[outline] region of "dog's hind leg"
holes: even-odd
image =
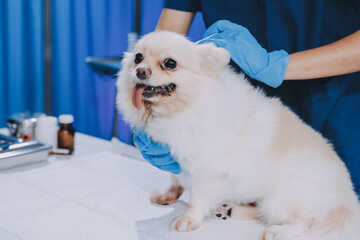
[[[150,201],[153,203],[163,205],[168,205],[174,203],[182,194],[184,190],[184,189],[179,183],[176,177],[172,174],[171,177],[172,182],[171,186],[167,191],[163,192],[156,191],[152,194],[151,199]]]

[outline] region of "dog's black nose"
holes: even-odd
[[[136,69],[136,73],[137,77],[141,80],[144,80],[151,75],[151,70],[148,68],[138,68]]]

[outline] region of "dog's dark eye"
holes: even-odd
[[[177,65],[176,61],[170,58],[168,58],[164,60],[164,64],[167,69],[175,69]]]
[[[135,64],[136,64],[140,63],[143,59],[143,55],[141,53],[137,53],[135,56],[135,62],[134,60]]]

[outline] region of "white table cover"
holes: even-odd
[[[217,239],[257,240],[264,226],[255,221],[243,221],[206,219],[197,231],[180,233],[171,231],[169,226],[172,219],[184,212],[187,206],[188,196],[186,191],[177,203],[167,206],[157,206],[149,203],[151,192],[156,189],[166,189],[170,183],[169,175],[162,171],[158,170],[139,158],[137,152],[116,140],[109,142],[81,134],[76,134],[76,153],[69,158],[50,157],[48,162],[41,164],[22,167],[6,171],[0,172],[0,240],[112,240],[151,239],[155,240],[168,239],[204,239],[208,240]]]

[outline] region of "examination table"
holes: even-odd
[[[198,230],[193,232],[180,232],[171,231],[169,226],[173,218],[183,213],[187,206],[189,195],[187,190],[179,201],[172,205],[166,206],[152,205],[149,201],[152,191],[156,189],[161,190],[166,189],[170,183],[169,174],[153,167],[142,159],[135,149],[115,139],[108,141],[77,133],[75,144],[75,151],[72,157],[56,156],[50,156],[47,162],[38,163],[0,172],[0,240],[115,240],[150,239],[154,240],[169,239],[207,239],[232,239],[257,240],[264,226],[255,221],[245,221],[206,219]]]

